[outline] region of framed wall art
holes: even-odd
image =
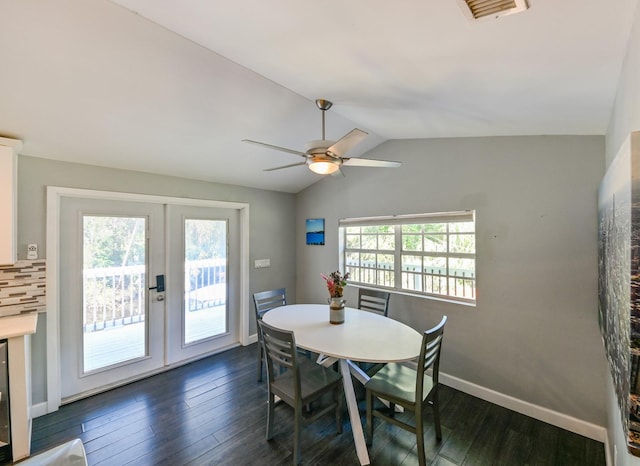
[[[306,245],[325,245],[325,222],[324,218],[316,218],[314,219],[306,219]]]
[[[599,303],[599,322],[620,411],[623,429],[626,435],[628,451],[636,456],[640,456],[640,132],[633,132],[622,147],[605,174],[598,193],[599,253],[598,295]]]

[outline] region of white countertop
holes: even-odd
[[[12,316],[0,317],[0,339],[5,339],[22,336],[29,334],[34,334],[36,331],[38,312],[30,312],[32,313],[21,314]]]

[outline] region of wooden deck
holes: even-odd
[[[144,340],[145,328],[144,322],[134,323],[107,328],[99,331],[86,332],[84,336],[87,344],[85,351],[86,361],[84,370],[88,371],[131,359],[144,356],[145,352]],[[194,341],[214,335],[224,333],[226,329],[225,306],[217,306],[209,308],[188,312],[185,317],[187,341]]]

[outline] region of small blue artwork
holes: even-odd
[[[306,219],[306,245],[325,245],[324,221],[325,222],[323,218],[319,218],[315,219]]]

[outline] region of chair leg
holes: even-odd
[[[273,436],[274,413],[275,403],[275,398],[273,394],[269,390],[268,399],[267,425],[266,436],[266,440],[271,440]]]
[[[440,420],[439,406],[438,397],[438,392],[437,387],[433,394],[432,405],[433,409],[434,421],[436,433],[436,439],[441,442],[442,436]]]
[[[416,409],[415,413],[415,427],[417,447],[417,451],[419,466],[425,466],[426,462],[424,444],[424,433],[422,415],[422,409]]]
[[[393,403],[389,402],[389,416],[390,418],[394,418],[395,417],[396,405]]]
[[[300,403],[296,403],[296,406],[294,410],[294,448],[293,446],[294,453],[293,464],[296,465],[300,464],[301,459],[300,450],[302,413],[302,406]]]
[[[257,380],[258,382],[262,382],[263,365],[264,353],[263,355],[264,350],[261,342],[259,340],[258,345],[258,375]]]
[[[366,392],[366,442],[369,447],[372,443],[374,426],[373,425],[373,417],[372,413],[373,407],[373,395],[368,389]]]

